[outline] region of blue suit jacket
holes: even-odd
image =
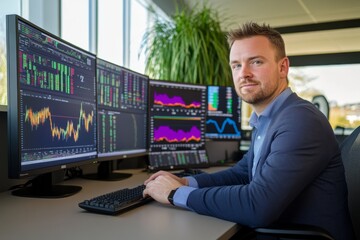
[[[253,145],[252,143],[247,154],[232,168],[213,174],[203,174],[195,176],[200,188],[191,192],[188,198],[187,205],[198,213],[213,216],[252,227],[257,227],[280,223],[294,223],[315,225],[325,228],[337,239],[352,239],[352,229],[347,202],[347,189],[340,150],[332,129],[326,117],[311,103],[300,98],[294,92],[286,100],[271,120],[268,130],[261,149],[259,164],[253,178],[251,173],[253,156]]]

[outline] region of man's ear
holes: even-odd
[[[290,63],[288,57],[284,57],[281,61],[280,59],[279,66],[279,71],[282,77],[286,78],[286,77],[288,74]]]

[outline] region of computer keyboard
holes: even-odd
[[[145,189],[145,185],[140,185],[133,188],[125,188],[117,190],[113,192],[107,193],[82,202],[78,204],[80,208],[82,208],[88,211],[103,214],[116,215],[140,206],[145,204],[153,200],[151,197],[143,197],[143,190]],[[196,175],[204,172],[199,169],[187,169],[176,173],[173,173],[179,177],[183,177]]]
[[[79,207],[91,212],[99,213],[103,214],[114,215],[119,214],[134,208],[145,204],[153,200],[151,197],[143,197],[143,190],[145,189],[145,185],[140,185],[133,188],[128,188],[120,189],[116,191],[101,195],[88,200],[82,201],[84,202],[79,203]]]

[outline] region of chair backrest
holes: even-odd
[[[360,239],[360,185],[360,126],[358,126],[340,145],[345,171],[346,179],[348,187],[348,200],[349,208],[354,230],[355,231],[356,239]]]

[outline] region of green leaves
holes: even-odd
[[[217,12],[204,5],[201,9],[197,8],[193,10],[177,10],[171,21],[166,21],[158,17],[155,18],[154,25],[144,34],[141,49],[146,54],[146,72],[152,79],[158,79],[189,83],[213,85],[222,85],[227,86],[232,85],[232,80],[231,71],[228,63],[229,51],[225,33],[221,30],[220,23]]]

